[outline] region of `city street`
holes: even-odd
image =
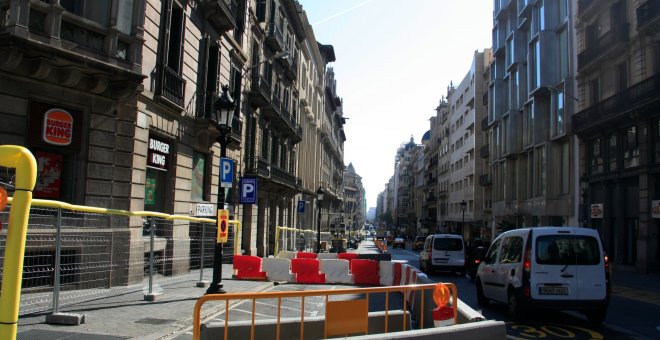
[[[617,286],[614,281],[614,291],[606,320],[602,325],[590,324],[582,314],[571,312],[537,312],[529,313],[526,322],[511,322],[507,312],[506,305],[494,303],[485,308],[478,306],[476,299],[476,288],[474,283],[470,281],[468,277],[461,278],[455,273],[434,273],[428,277],[437,282],[451,282],[457,286],[460,299],[474,309],[480,312],[488,319],[507,321],[507,332],[510,339],[657,339],[660,335],[660,318],[660,299],[656,296],[647,296],[643,298],[636,298],[634,290]],[[409,246],[405,249],[389,249],[393,256],[392,260],[407,263],[419,267],[418,257],[419,253],[411,251]]]

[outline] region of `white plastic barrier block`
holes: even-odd
[[[278,253],[277,257],[280,258],[288,259],[290,260],[295,258],[296,256],[296,252],[282,250]]]
[[[326,283],[340,283],[351,284],[354,282],[353,275],[349,273],[349,260],[331,259],[321,259],[320,262],[320,271],[325,274],[326,279]]]
[[[264,258],[262,261],[262,270],[267,273],[267,279],[270,281],[277,281],[296,282],[295,275],[291,273],[290,268],[291,264],[291,260],[284,258]]]
[[[406,285],[410,284],[409,279],[409,275],[411,268],[411,266],[407,264],[402,264],[401,269],[401,274],[400,285]]]
[[[380,286],[389,286],[393,285],[394,273],[394,263],[390,261],[379,261],[379,270]]]
[[[337,253],[318,253],[317,255],[317,259],[321,260],[326,259],[337,259]]]

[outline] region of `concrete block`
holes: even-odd
[[[79,325],[85,323],[85,314],[59,313],[55,313],[46,316],[46,324],[71,325]]]

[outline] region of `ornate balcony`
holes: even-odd
[[[657,1],[646,1],[645,3],[638,7],[636,11],[637,19],[637,30],[644,33],[654,34],[660,31],[660,3]]]
[[[597,130],[599,126],[605,123],[615,125],[630,121],[632,113],[644,112],[648,110],[655,112],[660,102],[660,73],[657,74],[591,106],[579,112],[572,117],[573,131],[579,134]]]
[[[286,171],[271,163],[265,159],[260,157],[257,158],[253,169],[248,169],[248,173],[255,175],[259,178],[259,182],[261,187],[266,190],[274,190],[282,192],[287,195],[292,195],[296,193],[299,180],[293,173]]]
[[[620,24],[612,26],[609,31],[588,47],[582,52],[578,54],[578,71],[582,71],[592,65],[594,65],[600,60],[615,55],[620,54],[623,50],[627,49],[627,44],[629,40],[629,28],[628,24]]]
[[[492,185],[492,181],[491,176],[490,174],[484,174],[479,176],[479,184],[482,186],[488,186]]]
[[[207,134],[211,135],[214,141],[218,134],[216,118],[213,111],[213,104],[218,96],[219,92],[207,91],[199,91],[194,94],[194,96],[186,108],[186,112],[191,116],[195,118],[195,124],[199,132],[203,131]],[[232,129],[228,146],[231,148],[235,148],[240,147],[242,140],[242,132],[243,122],[240,118],[240,115],[236,112],[232,121]]]
[[[255,109],[270,104],[271,92],[271,85],[269,81],[262,75],[261,76],[256,68],[252,75],[251,85],[248,99],[251,106]]]
[[[215,30],[219,33],[221,33],[235,29],[237,25],[236,23],[236,19],[238,11],[238,4],[237,0],[203,0],[201,3],[202,12],[204,17]]]
[[[268,26],[268,31],[266,36],[265,43],[271,50],[275,52],[279,52],[283,51],[284,47],[283,38],[283,34],[280,28],[276,24],[271,22]]]
[[[165,65],[157,65],[156,70],[156,80],[155,95],[172,103],[183,109],[184,107],[184,95],[185,81],[182,76],[172,69]]]
[[[490,154],[489,144],[484,144],[480,149],[480,157],[483,158],[488,158]]]

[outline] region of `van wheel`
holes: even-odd
[[[599,324],[603,322],[605,318],[607,313],[607,309],[605,308],[599,308],[599,309],[583,311],[590,323]]]
[[[487,306],[489,303],[489,299],[485,297],[481,283],[479,279],[478,278],[476,282],[477,298],[477,304],[483,307]]]
[[[513,321],[517,321],[521,320],[524,313],[522,310],[522,306],[520,304],[520,300],[513,290],[510,289],[508,295],[508,307],[509,315],[512,319]]]

